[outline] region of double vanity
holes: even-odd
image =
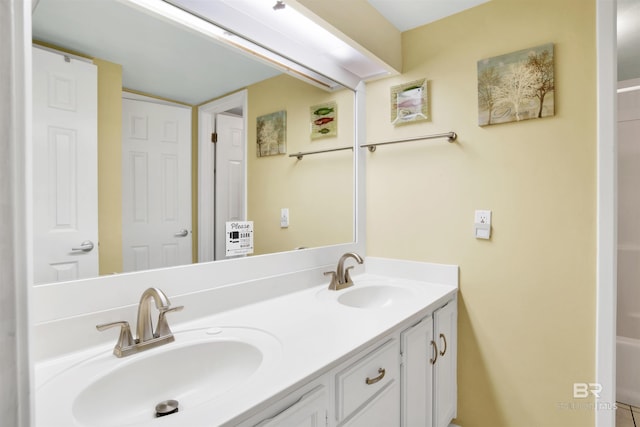
[[[89,133],[122,128],[123,132],[100,132],[95,143],[100,145],[100,167],[59,177],[59,185],[40,163],[25,165],[27,182],[35,182],[26,218],[33,216],[33,285],[29,289],[29,355],[33,368],[34,427],[209,426],[446,427],[456,415],[456,335],[458,266],[364,257],[366,246],[366,149],[365,82],[401,72],[333,27],[298,1],[278,2],[278,8],[258,0],[126,0],[95,2],[38,1],[33,15],[33,39],[60,49],[50,59],[52,65],[81,64],[100,78],[99,109],[91,99],[89,110],[102,112]],[[135,100],[138,107],[153,100],[138,94],[181,101],[199,125],[183,147],[192,147],[194,135],[199,149],[181,158],[198,160],[198,187],[191,187],[195,175],[186,166],[166,169],[186,171],[185,188],[169,185],[171,196],[199,193],[196,201],[167,198],[166,206],[192,209],[183,215],[190,222],[196,211],[199,225],[167,220],[167,230],[154,231],[141,242],[128,242],[129,190],[139,185],[129,181],[125,142],[131,136],[121,124],[130,122],[123,109]],[[236,183],[215,188],[216,198],[243,202],[235,211],[256,225],[256,242],[254,255],[227,258],[223,209],[212,199],[213,170],[221,166],[224,146],[246,147],[246,160]],[[259,117],[286,116],[288,151],[325,155],[306,160],[248,154],[258,139],[255,130]],[[71,202],[98,202],[94,233],[56,251],[55,258],[44,238],[68,237],[87,221],[64,217],[59,228],[49,216],[84,211]],[[340,112],[340,132],[317,141],[309,133],[309,112],[321,106]],[[216,143],[218,156],[213,164],[210,124],[229,113],[242,114],[243,131]],[[147,203],[146,183],[166,182],[141,172],[140,197],[130,204],[141,209],[136,221],[145,231],[161,210]],[[53,171],[71,170],[45,162],[65,158],[69,144],[63,143],[32,150]],[[54,194],[66,197],[65,185],[80,176],[92,196],[52,202]],[[48,136],[49,116],[26,121]],[[44,73],[46,62],[34,82],[58,82]],[[96,165],[95,154],[90,159],[77,165]],[[124,171],[123,176],[104,175],[105,171]],[[100,243],[89,245],[76,246],[85,239]],[[98,188],[110,190],[93,200]],[[166,81],[158,79],[162,71],[170,71]],[[217,77],[216,71],[228,71],[228,78]],[[83,53],[83,58],[70,58],[69,52]],[[289,208],[296,219],[289,227]],[[37,92],[45,101],[49,89]],[[286,216],[273,221],[274,211]],[[197,248],[188,240],[197,236]]]
[[[328,280],[322,277],[320,285],[301,286],[296,290],[253,302],[201,316],[196,314],[216,297],[215,290],[204,295],[198,293],[171,297],[171,302],[180,304],[154,307],[150,289],[140,303],[144,323],[149,311],[164,318],[147,340],[170,331],[173,341],[118,357],[114,345],[126,327],[99,332],[91,325],[95,334],[105,335],[112,341],[36,362],[36,426],[302,426],[425,426],[446,427],[456,414],[456,332],[458,267],[452,266],[367,257],[351,274],[352,285],[338,290],[329,289]],[[257,284],[238,283],[223,290],[239,300]],[[172,313],[166,326],[164,313],[184,305],[181,313]],[[194,317],[189,316],[190,305],[194,307]],[[349,277],[350,267],[340,273]]]

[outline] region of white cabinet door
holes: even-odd
[[[401,344],[403,359],[401,375],[402,381],[402,427],[447,427],[457,413],[457,335],[457,308],[455,299],[417,324],[401,333]]]
[[[433,414],[432,403],[433,399],[432,390],[433,381],[432,366],[429,359],[433,358],[434,349],[431,343],[433,339],[433,318],[429,316],[416,325],[408,329],[401,334],[401,345],[403,357],[403,363],[401,369],[401,378],[402,386],[401,391],[402,413],[402,427],[431,427]]]
[[[374,399],[363,408],[356,413],[354,417],[345,422],[341,427],[393,427],[400,426],[400,393],[398,380],[394,380],[388,384],[386,388],[377,394]]]
[[[259,422],[255,427],[322,427],[327,425],[328,398],[326,388],[322,385],[315,388],[303,396],[295,403],[281,412],[274,416]]]
[[[434,427],[447,427],[451,421],[456,416],[457,408],[457,313],[456,299],[434,312],[434,339],[437,343],[438,357],[434,367],[433,379],[434,391]]]

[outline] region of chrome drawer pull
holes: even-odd
[[[372,379],[368,377],[367,377],[365,381],[367,385],[371,385],[376,383],[383,379],[385,375],[386,372],[384,368],[379,368],[378,371],[379,375],[376,377]]]

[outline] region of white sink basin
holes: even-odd
[[[341,293],[336,300],[341,304],[358,308],[385,308],[401,302],[411,301],[412,293],[406,289],[390,285],[375,285],[364,287],[358,287],[356,286],[340,292]]]
[[[214,328],[189,331],[175,334],[176,341],[157,348],[119,359],[110,354],[96,356],[71,367],[44,384],[37,391],[37,425],[70,425],[105,427],[152,425],[172,419],[180,426],[180,414],[209,401],[238,391],[250,385],[252,377],[274,365],[280,355],[281,347],[279,341],[265,332],[242,328]],[[155,405],[165,400],[178,400],[180,412],[156,419]]]

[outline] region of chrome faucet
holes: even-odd
[[[175,339],[166,319],[166,314],[170,312],[174,312],[182,310],[184,306],[171,307],[168,297],[159,288],[148,288],[143,293],[139,301],[137,321],[137,339],[133,339],[130,326],[127,321],[119,321],[95,326],[100,332],[118,326],[121,328],[119,337],[113,352],[117,357],[124,357],[148,349],[174,341]],[[159,313],[155,332],[153,329],[153,325],[151,317],[151,302],[152,298]]]
[[[356,260],[358,264],[363,264],[364,260],[358,254],[353,252],[349,252],[341,256],[338,263],[337,270],[325,272],[324,275],[331,275],[331,281],[329,285],[329,290],[340,290],[355,285],[351,279],[349,274],[349,270],[353,268],[353,266],[347,267],[345,270],[344,265],[345,261],[349,258],[352,258]]]
[[[137,324],[137,338],[138,342],[145,342],[157,337],[153,330],[153,325],[151,317],[151,299],[155,300],[155,306],[161,313],[165,310],[169,308],[170,304],[166,295],[160,290],[156,288],[147,288],[141,296],[138,307]]]

